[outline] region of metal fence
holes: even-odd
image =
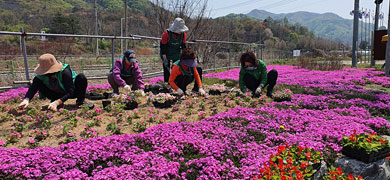
[[[76,72],[83,72],[89,80],[96,79],[105,79],[114,62],[115,58],[119,58],[122,54],[115,54],[115,40],[119,40],[126,39],[132,41],[148,40],[154,41],[158,41],[161,39],[157,37],[142,36],[140,35],[131,35],[130,37],[112,36],[81,35],[63,34],[52,34],[30,33],[24,32],[23,30],[20,32],[12,32],[0,31],[0,36],[4,35],[19,36],[21,40],[22,55],[0,55],[0,79],[12,79],[12,84],[24,84],[30,82],[30,77],[34,76],[33,70],[37,65],[39,55],[28,55],[26,47],[26,37],[33,36],[76,38],[90,38],[95,39],[97,38],[111,41],[111,54],[102,55],[97,57],[93,55],[58,55],[54,54],[58,59],[64,63],[70,64],[72,68],[76,70]],[[239,56],[243,51],[250,50],[256,52],[258,57],[262,59],[264,46],[261,44],[248,43],[224,41],[204,40],[193,40],[186,43],[196,50],[203,51],[210,51],[212,61],[204,61],[202,57],[198,58],[199,63],[205,71],[213,71],[222,68],[230,68],[239,66],[238,60]],[[154,55],[137,55],[137,59],[139,62],[145,78],[148,78],[162,75],[162,64],[158,53],[154,53]],[[5,87],[1,87],[0,89],[6,89],[15,88],[15,86],[9,86]],[[153,52],[159,52],[158,47],[154,47]],[[241,48],[237,50],[237,45]]]

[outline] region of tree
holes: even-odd
[[[49,27],[49,33],[64,34],[76,34],[80,31],[81,27],[80,28],[79,18],[72,14],[73,15],[66,16],[60,13],[57,13],[52,19],[52,21]]]

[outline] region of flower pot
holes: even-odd
[[[113,93],[108,93],[107,92],[103,93],[103,94],[105,98],[106,99],[107,99],[111,98],[111,94]]]
[[[111,101],[102,101],[103,106],[104,110],[108,105],[111,105]]]
[[[85,96],[87,99],[92,100],[100,100],[105,98],[106,97],[102,94],[90,92],[91,93],[87,93]]]
[[[212,95],[221,95],[221,92],[216,90],[209,90],[209,94]]]
[[[129,102],[124,105],[127,105],[123,108],[126,110],[132,110],[137,108],[138,107],[138,103],[134,101],[133,102]]]
[[[346,156],[351,158],[356,159],[363,162],[368,164],[369,163],[377,161],[381,159],[383,159],[390,155],[390,149],[388,148],[379,150],[378,152],[373,152],[369,153],[367,152],[363,149],[359,149],[351,148],[350,146],[346,146],[345,148],[344,146],[341,152]]]
[[[152,102],[154,106],[154,107],[159,108],[167,108],[172,107],[173,103],[174,105],[176,101],[174,100],[170,101],[167,101],[163,103],[156,102]]]

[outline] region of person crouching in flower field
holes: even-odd
[[[144,82],[142,78],[142,73],[140,69],[138,61],[136,59],[136,55],[135,51],[131,50],[127,50],[121,58],[116,61],[114,66],[111,72],[108,76],[108,81],[109,83],[113,89],[113,96],[117,95],[119,92],[119,87],[123,87],[124,89],[128,91],[135,90],[141,90],[143,93],[144,87]]]
[[[267,90],[267,96],[272,98],[272,93],[278,77],[278,72],[274,69],[267,73],[267,69],[266,66],[262,60],[258,60],[253,52],[246,52],[241,55],[240,59],[241,67],[239,74],[239,87],[242,92],[246,93],[248,88],[254,94],[252,95],[256,97],[260,96],[263,88],[268,85]]]
[[[187,85],[188,85],[195,80],[195,84],[193,89],[191,90],[194,92],[199,92],[200,95],[204,96],[207,94],[206,93],[202,87],[202,82],[201,84],[202,76],[202,68],[198,67],[198,66],[195,59],[196,58],[195,53],[192,49],[188,48],[184,49],[181,54],[180,59],[173,63],[172,69],[171,72],[169,79],[169,83],[176,92],[180,95],[184,95],[186,91]]]
[[[56,60],[56,58],[51,54],[44,54],[39,57],[39,63],[34,71],[36,75],[22,102],[18,107],[25,110],[28,106],[30,101],[39,90],[39,98],[47,98],[51,100],[51,102],[48,106],[48,110],[57,111],[57,108],[62,107],[64,102],[70,98],[77,98],[76,103],[77,107],[84,104],[85,94],[88,83],[85,75],[81,73],[77,75],[70,67],[68,64],[63,64]]]

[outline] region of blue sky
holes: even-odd
[[[300,11],[306,11],[320,13],[332,12],[344,18],[352,19],[353,18],[349,13],[354,7],[354,0],[208,0],[208,7],[211,11],[211,17],[217,17],[226,15],[230,13],[247,13],[254,9],[259,9],[268,11],[274,13],[286,13]],[[375,10],[374,0],[360,0],[360,8]],[[386,26],[387,21],[389,6],[389,0],[384,0],[381,11],[385,13],[385,19],[384,23]]]

